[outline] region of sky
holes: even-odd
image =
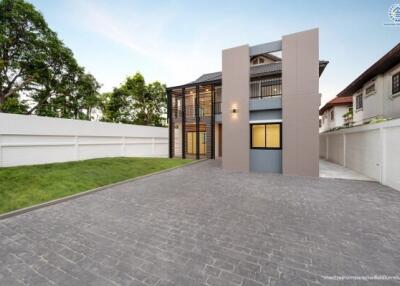
[[[400,0],[361,0],[355,1],[335,0],[285,1],[255,0],[243,1],[227,0],[202,1],[156,0],[139,1],[128,0],[29,0],[43,14],[50,27],[73,52],[79,64],[95,76],[102,85],[101,92],[110,91],[124,81],[126,77],[140,71],[148,82],[157,80],[171,86],[183,84],[196,79],[202,74],[221,70],[221,49],[247,44],[253,45],[282,39],[282,35],[318,27],[320,35],[320,58],[330,62],[320,79],[320,89],[323,103],[331,99],[367,68],[400,42],[400,26],[384,25],[391,22],[388,16],[389,7]]]

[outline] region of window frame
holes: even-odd
[[[356,97],[356,111],[362,110],[363,108],[363,93],[359,93],[361,94],[357,94]],[[359,108],[358,104],[360,100],[357,99],[360,98],[361,98],[361,105]]]
[[[365,89],[366,96],[372,95],[376,93],[376,87],[375,83],[371,83],[373,84],[368,85]]]
[[[400,91],[400,72],[395,73],[397,74],[392,75],[392,95],[398,94]],[[398,85],[397,90],[395,90],[394,81],[395,77],[398,77]]]
[[[268,122],[264,123],[250,123],[250,149],[259,150],[282,150],[282,122]],[[279,140],[280,146],[278,147],[267,147],[267,141],[266,139],[268,135],[267,134],[267,125],[279,125]],[[253,147],[253,125],[264,125],[265,131],[264,146],[266,147]]]

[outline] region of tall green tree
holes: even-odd
[[[101,97],[102,120],[108,122],[133,124],[132,114],[130,106],[130,101],[127,94],[123,89],[119,88],[114,88],[113,92],[107,93],[103,93]]]
[[[0,0],[0,111],[7,112],[14,112],[71,118],[79,118],[90,119],[90,114],[97,97],[99,85],[92,75],[85,73],[84,69],[78,65],[71,50],[66,47],[58,38],[56,33],[49,28],[41,13],[36,10],[34,6],[22,0]]]
[[[103,121],[129,123],[143,125],[162,126],[165,124],[166,104],[167,104],[166,91],[166,86],[157,81],[149,84],[146,84],[144,77],[139,73],[137,73],[132,76],[128,77],[124,83],[119,87],[114,89],[112,93],[104,94],[102,99],[103,105]]]

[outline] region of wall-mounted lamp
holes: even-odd
[[[236,104],[233,104],[232,107],[231,112],[232,110],[232,114],[237,114],[238,112],[238,108]]]
[[[232,113],[232,119],[237,119],[238,117],[238,108],[236,104],[233,104],[232,107],[231,111]]]

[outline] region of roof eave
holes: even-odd
[[[168,90],[183,88],[194,87],[197,85],[219,84],[221,84],[222,80],[220,78],[219,80],[215,80],[199,82],[194,81],[186,84],[169,87],[167,87],[167,91]],[[267,76],[277,75],[282,73],[282,70],[277,70],[279,71],[274,71],[261,73],[252,75],[251,79]],[[321,76],[327,65],[328,65],[329,61],[320,61],[319,68],[319,76]]]
[[[399,43],[387,53],[372,65],[354,80],[344,89],[336,96],[338,97],[351,96],[361,88],[364,84],[372,79],[376,76],[385,72],[400,63],[400,43]]]

